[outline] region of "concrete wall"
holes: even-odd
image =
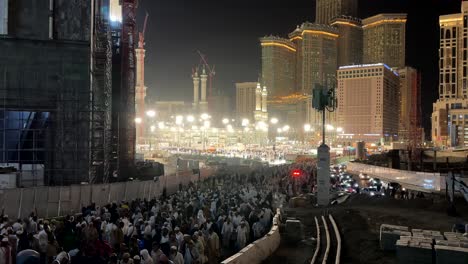
[[[32,211],[37,210],[39,217],[57,217],[81,212],[81,208],[94,202],[100,206],[116,201],[139,199],[149,199],[161,195],[165,186],[168,194],[175,193],[178,189],[180,182],[184,185],[198,180],[198,174],[194,174],[190,171],[176,175],[170,175],[159,177],[157,181],[145,181],[123,182],[107,184],[85,185],[77,185],[54,187],[21,188],[4,190],[0,190],[0,208],[5,208],[5,213],[11,218],[21,218],[29,215]],[[205,179],[212,176],[215,171],[212,169],[205,169],[201,171],[201,179]]]
[[[273,226],[268,234],[252,243],[248,245],[236,254],[227,259],[222,262],[222,264],[252,264],[261,263],[277,250],[280,244],[281,238],[279,230],[279,226],[281,218],[281,214],[279,208],[273,220]]]

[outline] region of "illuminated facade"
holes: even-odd
[[[444,15],[439,17],[440,33],[439,64],[439,99],[433,104],[432,123],[432,140],[436,146],[464,147],[468,147],[468,101],[467,78],[467,66],[468,68],[467,47],[468,38],[466,35],[468,31],[468,2],[462,2],[462,12],[457,14]]]
[[[337,28],[339,33],[338,41],[337,46],[338,47],[337,54],[338,66],[353,65],[362,64],[363,48],[363,32],[361,20],[356,18],[348,17],[337,17],[331,21],[331,25]]]
[[[334,27],[310,23],[306,22],[301,25],[302,38],[302,48],[300,52],[302,53],[302,92],[310,95],[315,84],[326,85],[330,85],[335,83],[335,79],[337,66],[337,46],[338,32]]]
[[[287,95],[295,90],[295,75],[296,77],[295,69],[296,45],[287,39],[272,36],[264,37],[259,40],[262,48],[262,81],[264,85],[268,87],[270,95],[279,96]]]
[[[295,55],[295,91],[302,91],[302,67],[303,59],[302,44],[303,42],[302,31],[299,25],[292,33],[291,33],[287,36],[289,37],[291,42],[293,42],[296,46],[297,51]]]
[[[341,16],[348,16],[357,17],[358,9],[358,0],[316,0],[316,23],[323,24],[328,24],[335,18]]]
[[[338,73],[338,83],[337,94],[338,100],[337,117],[338,125],[343,128],[344,134],[352,136],[352,140],[364,140],[368,142],[391,141],[397,137],[399,122],[399,79],[398,74],[385,64],[379,63],[380,64],[357,65],[339,67]]]
[[[365,64],[374,63],[384,63],[392,67],[405,67],[405,52],[406,14],[379,14],[362,20],[363,28],[363,61]]]
[[[421,103],[420,98],[421,94],[421,76],[419,71],[411,67],[405,67],[397,70],[399,75],[400,83],[399,99],[400,101],[400,109],[399,114],[400,118],[398,134],[399,140],[411,143],[417,145],[422,143],[421,113]]]
[[[252,121],[254,116],[253,114],[255,110],[261,110],[260,101],[256,102],[260,97],[257,98],[256,93],[257,82],[245,82],[241,83],[235,83],[236,91],[236,118],[240,120],[241,119],[246,118]],[[256,109],[256,106],[260,106],[259,109]],[[260,92],[261,94],[261,89]]]

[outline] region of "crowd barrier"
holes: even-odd
[[[385,181],[392,182],[396,182],[408,188],[418,190],[432,192],[438,192],[445,188],[445,176],[441,176],[441,173],[436,173],[418,172],[412,171],[400,170],[384,167],[370,165],[354,162],[348,162],[347,165],[347,170],[351,172],[360,173],[364,173],[372,177],[378,178]]]
[[[106,184],[80,185],[45,187],[24,188],[8,189],[0,190],[0,208],[11,218],[22,218],[28,216],[31,212],[36,211],[39,217],[46,218],[57,217],[81,212],[81,208],[94,202],[96,205],[101,206],[113,202],[124,201],[128,201],[139,198],[142,199],[149,199],[161,195],[165,186],[167,195],[174,193],[179,189],[179,184],[186,185],[191,181],[196,182],[199,178],[203,180],[213,175],[215,169],[202,169],[200,176],[191,171],[181,172],[176,174],[158,177],[156,181],[140,181],[122,182]]]
[[[279,208],[276,213],[273,219],[273,225],[271,229],[268,234],[245,247],[236,254],[227,259],[222,262],[222,264],[254,264],[261,263],[276,251],[280,244],[281,237],[280,236],[279,226],[281,222],[281,213]]]

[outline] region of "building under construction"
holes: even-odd
[[[135,150],[135,70],[134,53],[136,0],[121,0],[121,22],[110,24],[111,0],[37,0],[33,1],[21,0],[12,1],[0,0],[0,7],[7,12],[0,12],[0,166],[15,166],[20,176],[20,186],[43,185],[63,185],[84,182],[94,183],[122,180],[132,175]]]

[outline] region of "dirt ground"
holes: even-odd
[[[443,197],[431,199],[399,200],[387,197],[378,198],[361,195],[352,195],[345,204],[330,207],[329,211],[334,217],[339,227],[343,242],[341,263],[374,263],[378,264],[397,263],[396,254],[392,252],[382,252],[379,247],[379,229],[381,224],[403,225],[412,228],[438,230],[442,232],[451,231],[453,224],[463,222],[468,224],[468,204],[463,200],[457,200],[455,206],[460,215],[456,217],[448,216],[447,211],[448,204]],[[310,259],[313,254],[314,246],[302,244],[296,247],[282,244],[275,254],[263,263],[279,263],[283,264],[296,263],[309,263]],[[322,214],[323,209],[310,206],[305,208],[285,209],[287,217],[297,217],[305,226],[306,236],[315,236],[313,217]]]

